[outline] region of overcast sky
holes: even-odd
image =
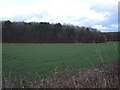
[[[0,0],[0,20],[5,20],[18,21],[33,22],[31,21],[39,22],[43,22],[58,23],[58,22],[62,24],[71,24],[81,26],[83,26],[97,28],[98,30],[108,32],[108,31],[112,32],[114,31],[118,31],[118,1],[120,0]]]

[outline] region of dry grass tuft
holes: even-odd
[[[17,78],[16,81],[13,82],[15,83],[10,83],[8,79],[7,81],[7,78],[3,77],[3,88],[15,88],[13,87],[22,88],[120,88],[118,76],[118,69],[120,69],[117,64],[113,64],[115,65],[110,66],[112,65],[103,65],[102,67],[96,68],[98,67],[93,67],[86,71],[80,70],[82,71],[75,71],[79,73],[80,74],[74,75],[72,74],[67,71],[60,73],[54,77],[41,80],[39,79],[33,79],[26,81],[28,82],[23,81],[19,81]],[[20,82],[21,83],[17,86],[16,87],[15,82]]]

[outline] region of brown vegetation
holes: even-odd
[[[15,83],[10,83],[4,76],[3,81],[3,88],[9,88],[13,87],[20,88],[120,88],[119,83],[118,73],[118,69],[119,69],[117,64],[113,65],[108,65],[104,65],[101,67],[95,66],[86,71],[87,70],[74,71],[74,73],[76,72],[79,74],[73,74],[73,71],[70,71],[66,70],[63,72],[58,74],[54,77],[41,80],[37,79],[32,79],[26,82],[24,81],[20,81],[21,83],[20,85],[16,86]],[[19,82],[17,78],[16,81],[17,82]]]

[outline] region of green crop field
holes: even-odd
[[[105,43],[101,43],[99,44],[97,43],[91,44],[87,44],[79,43],[81,44],[76,43],[68,44],[31,44],[27,43],[29,44],[22,43],[24,44],[17,43],[19,44],[12,43],[10,44],[6,43],[2,44],[2,59],[3,75],[7,76],[9,75],[16,76],[16,77],[20,75],[24,77],[26,77],[34,75],[39,75],[40,78],[46,77],[47,76],[54,75],[55,72],[63,71],[67,68],[74,69],[85,68],[89,68],[91,64],[95,63],[95,62],[99,63],[103,62],[101,63],[109,64],[117,61],[118,57],[118,42],[109,42]]]

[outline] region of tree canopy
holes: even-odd
[[[2,42],[5,43],[94,43],[99,43],[104,42],[109,38],[108,34],[103,33],[97,30],[97,29],[86,27],[82,27],[70,25],[61,25],[60,23],[52,24],[48,23],[50,22],[39,22],[41,23],[36,22],[32,22],[28,23],[24,22],[12,22],[8,20],[7,21],[3,21],[2,26],[3,31],[2,32],[2,37],[3,35]]]

